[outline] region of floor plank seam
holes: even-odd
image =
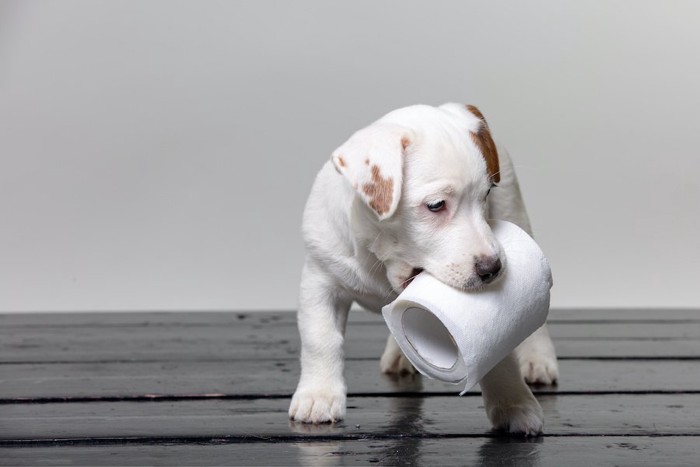
[[[237,361],[232,359],[220,359],[194,358],[191,360],[182,359],[172,360],[144,359],[132,360],[128,359],[98,360],[36,360],[14,361],[0,361],[0,367],[5,365],[9,366],[30,365],[78,365],[85,364],[98,365],[121,364],[155,364],[178,363],[190,363],[194,362],[231,364]],[[559,356],[558,361],[680,361],[700,361],[700,354],[696,355],[647,356],[592,356],[588,357],[584,356]],[[257,359],[254,361],[263,362],[268,362],[272,361],[281,363],[298,362],[298,357],[281,357],[277,358],[271,358]],[[378,357],[347,357],[346,362],[380,361]]]
[[[258,394],[174,395],[150,395],[116,396],[74,397],[1,398],[0,405],[41,404],[53,404],[60,403],[71,404],[86,403],[135,402],[139,403],[214,400],[270,400],[291,399],[292,394]],[[576,396],[641,395],[700,395],[700,390],[628,390],[564,391],[539,391],[535,389],[532,393],[536,396]],[[470,392],[458,397],[456,392],[368,392],[348,393],[347,398],[426,398],[481,397],[481,392]]]
[[[251,436],[163,436],[154,436],[75,438],[35,439],[0,439],[0,448],[33,447],[47,447],[125,445],[193,444],[202,445],[234,444],[277,443],[315,443],[331,441],[398,440],[483,439],[502,439],[506,441],[536,442],[544,438],[602,438],[607,437],[624,438],[700,438],[700,433],[661,433],[655,432],[641,433],[637,432],[623,433],[586,433],[582,432],[545,434],[535,437],[511,436],[498,432],[485,433],[393,433],[371,434],[366,433],[356,434],[320,435],[307,436],[301,435]]]

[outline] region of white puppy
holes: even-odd
[[[316,178],[304,212],[303,233],[307,254],[302,274],[298,320],[301,342],[301,376],[289,410],[291,420],[313,423],[334,422],[344,418],[346,402],[343,341],[347,315],[353,301],[376,313],[395,298],[418,272],[425,270],[449,286],[470,291],[499,278],[503,252],[485,220],[489,218],[511,221],[530,233],[530,226],[513,167],[505,151],[495,146],[483,116],[476,107],[449,103],[437,107],[419,105],[396,110],[358,132],[333,153]],[[543,425],[543,412],[525,382],[553,383],[558,377],[556,355],[547,331],[543,326],[480,381],[487,413],[494,427],[514,433],[539,434]],[[384,373],[415,371],[403,355],[391,335],[379,365]]]

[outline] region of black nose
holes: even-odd
[[[475,273],[479,276],[483,283],[487,284],[493,281],[498,275],[502,268],[502,264],[500,260],[497,256],[482,256],[477,259],[475,265]]]

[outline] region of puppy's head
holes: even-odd
[[[504,267],[504,255],[487,222],[487,198],[491,189],[500,180],[498,156],[485,119],[476,107],[457,104],[446,104],[440,107],[415,106],[397,110],[356,133],[331,156],[337,170],[352,184],[358,194],[353,211],[354,234],[385,266],[389,282],[396,291],[402,290],[418,272],[425,270],[446,284],[462,290],[476,289],[496,279]]]

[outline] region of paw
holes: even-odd
[[[543,384],[547,385],[556,384],[559,378],[558,364],[555,350],[546,328],[542,327],[515,349],[516,354],[518,358],[521,374],[527,383],[534,384]]]
[[[521,434],[525,436],[537,436],[541,434],[543,430],[544,421],[543,412],[537,400],[532,397],[532,399],[519,403],[513,403],[495,404],[491,407],[487,407],[487,415],[492,424],[495,429],[513,434]]]
[[[557,384],[559,377],[558,362],[552,346],[549,348],[530,348],[518,349],[517,353],[521,373],[526,382],[532,384],[539,384],[550,385]]]
[[[289,410],[289,418],[297,422],[308,423],[332,423],[340,421],[344,418],[346,411],[346,391],[344,387],[338,388],[334,390],[323,388],[305,388],[299,387],[293,396]]]
[[[410,362],[404,355],[393,336],[389,335],[384,352],[380,360],[380,368],[383,374],[415,374],[416,370]]]
[[[395,349],[387,347],[380,360],[380,368],[382,373],[387,374],[414,374],[417,372],[414,367],[397,346]]]

